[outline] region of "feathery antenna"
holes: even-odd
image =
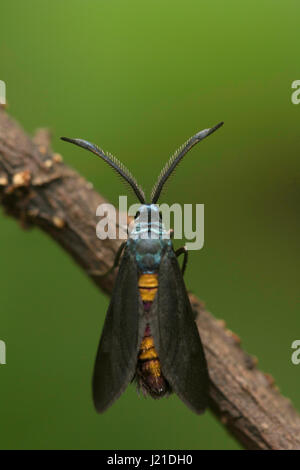
[[[158,200],[161,193],[163,187],[167,180],[184,156],[192,147],[205,138],[210,135],[222,126],[224,122],[220,122],[220,123],[213,127],[209,129],[205,129],[199,132],[184,143],[172,156],[166,164],[160,174],[157,181],[152,190],[151,195],[151,203],[156,204]]]
[[[88,150],[97,155],[101,158],[107,163],[130,185],[134,192],[137,197],[142,204],[145,204],[145,197],[144,193],[142,189],[138,184],[136,180],[130,172],[117,158],[110,154],[105,152],[100,148],[94,144],[82,139],[73,139],[65,137],[60,137],[64,141],[69,142]]]

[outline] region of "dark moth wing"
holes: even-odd
[[[151,310],[150,326],[154,339],[154,343],[158,351],[162,372],[174,391],[184,403],[197,413],[203,413],[208,403],[208,382],[209,384],[207,365],[203,349],[181,272],[173,249],[169,247],[163,255],[159,269],[158,280],[158,291]]]
[[[139,348],[145,328],[145,320],[143,316],[143,308],[138,289],[138,278],[136,262],[134,257],[125,249],[113,291],[110,304],[107,313],[95,362],[93,381],[93,397],[95,406],[98,412],[103,412],[116,400],[117,400],[134,377],[136,368],[138,352]]]

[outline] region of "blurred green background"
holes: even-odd
[[[300,107],[291,103],[291,82],[299,78],[299,1],[205,1],[69,0],[1,0],[0,79],[6,82],[9,111],[32,134],[37,127],[47,126],[53,131],[53,148],[113,203],[118,203],[118,197],[125,189],[109,168],[95,157],[59,141],[59,135],[81,137],[95,142],[124,161],[149,193],[153,182],[169,155],[193,133],[224,120],[224,127],[192,151],[178,169],[161,202],[205,203],[205,248],[191,253],[186,278],[187,286],[201,298],[216,317],[225,319],[228,327],[241,336],[244,348],[259,358],[259,367],[273,375],[281,391],[300,409],[299,380],[300,367],[291,364],[291,343],[300,336],[300,319],[295,307],[298,287],[297,251],[299,236],[299,129]],[[87,278],[62,249],[38,230],[23,232],[16,222],[0,214],[1,272],[1,309],[0,338],[7,343],[7,365],[0,366],[0,448],[211,449],[239,449],[238,445],[209,411],[202,417],[195,416],[175,396],[159,401],[139,399],[132,386],[105,415],[97,415],[93,409],[90,386],[94,358],[109,301]]]

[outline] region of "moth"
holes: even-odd
[[[193,412],[202,413],[208,404],[208,387],[209,379],[206,359],[183,278],[189,252],[184,247],[174,250],[173,243],[166,230],[157,204],[164,185],[179,163],[192,147],[213,133],[222,126],[222,122],[213,127],[200,131],[179,148],[166,164],[153,188],[150,201],[146,201],[144,192],[130,172],[120,161],[97,146],[85,140],[61,137],[66,141],[93,152],[107,163],[129,184],[141,205],[135,216],[133,227],[127,239],[119,248],[112,269],[119,267],[104,325],[94,367],[93,384],[93,397],[96,410],[101,413],[108,409],[120,396],[131,382],[135,381],[139,390],[157,400],[174,392]],[[184,256],[181,269],[177,260],[180,255]]]

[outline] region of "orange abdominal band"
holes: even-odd
[[[151,302],[153,301],[157,291],[158,285],[158,281],[157,274],[143,274],[139,277],[138,284],[138,285],[141,297],[144,302]]]
[[[140,349],[139,360],[145,361],[144,366],[148,373],[156,377],[161,377],[161,370],[157,352],[156,351],[154,346],[153,337],[151,336],[145,336],[141,343]]]
[[[150,334],[150,337],[146,332],[142,340],[140,347],[139,356],[138,355],[139,360],[143,362],[143,370],[148,374],[154,377],[161,377],[161,370],[160,363],[158,357],[157,351],[155,350],[153,338]],[[157,274],[142,274],[139,278],[138,282],[138,286],[141,297],[143,302],[153,302],[155,296],[157,292],[158,284],[158,278]]]

